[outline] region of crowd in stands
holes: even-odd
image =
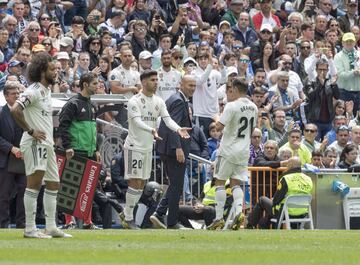
[[[75,0],[71,1],[51,0],[0,0],[0,91],[8,81],[18,81],[24,88],[29,85],[26,75],[26,68],[33,54],[46,51],[57,60],[57,80],[51,88],[53,93],[79,93],[79,79],[83,73],[94,72],[101,79],[97,94],[121,94],[129,98],[141,90],[140,74],[147,69],[158,70],[158,87],[157,94],[165,100],[177,90],[184,74],[193,74],[197,81],[197,88],[191,100],[193,127],[191,138],[191,152],[205,159],[214,159],[221,137],[214,124],[226,106],[225,84],[237,77],[243,77],[248,83],[248,96],[259,109],[259,119],[249,126],[256,127],[251,138],[250,166],[286,166],[286,161],[293,156],[298,156],[303,164],[312,164],[320,168],[347,168],[360,162],[360,30],[358,0],[335,1],[327,0],[115,0]],[[104,118],[109,121],[115,120],[126,127],[126,109],[121,109],[116,113],[107,113]],[[187,178],[198,167],[197,163],[187,170]],[[203,172],[202,185],[210,178]],[[189,193],[189,181],[184,189]]]

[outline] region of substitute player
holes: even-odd
[[[216,212],[216,217],[212,224],[208,226],[208,230],[216,230],[224,227],[223,215],[226,198],[225,181],[230,177],[230,186],[232,187],[233,201],[233,206],[235,206],[235,218],[231,229],[236,230],[240,228],[243,200],[243,192],[240,185],[248,180],[248,172],[247,168],[250,150],[249,150],[252,132],[254,127],[257,123],[257,115],[258,111],[257,106],[246,97],[248,84],[242,79],[236,78],[233,82],[226,85],[226,93],[228,101],[220,120],[216,122],[216,127],[219,131],[223,130],[223,134],[215,164],[216,164],[214,176],[216,180],[215,184],[216,188],[215,198],[216,204],[215,208]]]
[[[49,86],[53,84],[56,78],[56,67],[51,56],[44,52],[35,55],[32,59],[28,67],[28,75],[29,79],[32,83],[25,91],[16,102],[11,109],[11,113],[15,120],[24,131],[20,144],[20,148],[24,158],[27,180],[27,187],[25,192],[24,201],[26,220],[26,225],[24,233],[24,238],[73,237],[56,228],[55,218],[57,195],[59,187],[59,180],[58,169],[54,150],[51,93]],[[43,180],[45,181],[45,190],[43,200],[46,222],[46,226],[45,233],[40,232],[36,227],[35,220],[38,194]]]
[[[125,169],[125,178],[128,182],[128,189],[126,195],[126,205],[124,211],[119,215],[124,229],[138,229],[133,219],[133,209],[138,202],[141,196],[145,182],[150,177],[152,161],[153,138],[161,140],[156,129],[156,123],[158,116],[163,119],[167,127],[176,132],[183,138],[189,138],[188,130],[192,128],[182,128],[171,119],[166,107],[165,102],[159,97],[155,95],[158,84],[158,79],[157,72],[153,70],[145,70],[140,77],[143,88],[140,93],[132,97],[128,103],[128,112],[129,128],[128,135],[125,141],[124,149]]]

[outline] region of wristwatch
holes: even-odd
[[[33,135],[34,131],[34,129],[31,129],[26,132],[31,136]]]

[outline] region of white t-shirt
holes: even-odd
[[[156,128],[157,117],[170,117],[168,112],[164,101],[159,97],[155,95],[151,97],[146,96],[141,92],[131,98],[128,102],[128,120],[129,126],[128,131],[128,135],[126,138],[124,147],[128,149],[143,152],[147,152],[152,150],[153,146],[153,136],[150,131],[147,131],[137,126],[134,121],[134,118],[141,117],[142,122],[143,122],[148,126],[152,128]]]
[[[22,93],[17,101],[23,109],[24,116],[26,121],[30,127],[35,130],[39,130],[45,132],[46,140],[41,140],[42,144],[54,146],[53,135],[52,105],[51,98],[51,89],[44,87],[41,83],[37,83],[37,82],[32,84]],[[24,133],[21,140],[21,146],[26,144],[31,145],[34,139],[34,138],[27,133]]]
[[[113,69],[110,73],[110,81],[116,81],[120,82],[120,85],[124,87],[130,87],[138,85],[141,85],[140,77],[140,73],[130,68],[129,70],[126,69],[121,65]],[[128,98],[130,98],[135,94],[131,92],[128,92],[123,95]]]
[[[199,67],[191,73],[196,76],[196,82],[197,84],[196,89],[193,95],[193,100],[194,116],[204,117],[208,118],[212,118],[219,114],[218,97],[217,90],[221,83],[221,75],[219,71],[213,70],[211,65],[208,65],[205,71]]]
[[[258,109],[256,105],[247,98],[240,98],[234,101],[229,102],[225,105],[224,111],[220,118],[220,123],[224,125],[223,135],[220,144],[218,155],[225,158],[232,163],[243,166],[247,166],[249,158],[250,152],[251,135],[253,130],[256,126],[257,122]]]
[[[181,73],[175,69],[171,69],[169,72],[163,71],[165,70],[161,67],[158,71],[158,87],[156,93],[159,97],[160,97],[165,101],[179,89],[181,80]]]

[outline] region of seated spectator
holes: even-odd
[[[268,139],[270,140],[274,140],[279,143],[279,147],[282,147],[287,141],[288,135],[290,130],[291,131],[292,130],[295,124],[294,122],[290,122],[286,129],[286,116],[284,111],[282,110],[275,110],[273,113],[273,123],[272,128],[267,128],[268,130]]]
[[[324,168],[329,168],[331,169],[336,168],[337,154],[336,150],[332,148],[327,148],[324,153],[323,155],[322,164]]]
[[[249,161],[248,163],[250,166],[253,165],[254,161],[259,155],[259,154],[263,152],[262,137],[262,133],[260,129],[256,128],[255,128],[251,136],[250,153]]]
[[[296,128],[294,129],[293,129],[289,132],[288,141],[285,145],[280,148],[280,153],[283,148],[288,148],[291,150],[292,156],[295,156],[299,158],[301,162],[301,166],[307,163],[311,163],[311,153],[304,144],[301,143],[301,130],[300,130]]]
[[[307,147],[310,152],[312,152],[316,150],[323,151],[326,147],[328,140],[325,138],[322,143],[320,143],[317,141],[315,139],[318,132],[318,129],[316,125],[311,123],[309,123],[304,126],[304,137],[302,140],[302,144],[303,144]]]
[[[209,125],[209,134],[210,136],[207,141],[208,145],[209,152],[209,156],[211,157],[213,153],[218,147],[219,141],[220,143],[220,138],[221,132],[220,132],[216,129],[215,122],[214,122]]]
[[[340,155],[350,139],[350,137],[349,128],[345,125],[339,126],[336,132],[336,139],[333,143],[329,145],[329,148],[334,148],[337,152],[338,158],[339,160]]]
[[[112,12],[111,16],[106,21],[99,25],[99,28],[103,30],[103,32],[105,28],[109,33],[110,31],[112,38],[112,44],[118,44],[124,36],[125,30],[125,24],[126,14],[122,11],[115,11],[117,12]]]
[[[287,167],[287,171],[283,175],[281,179],[277,189],[272,199],[265,196],[260,197],[259,202],[255,206],[248,216],[248,229],[256,228],[259,224],[261,228],[269,228],[271,218],[279,219],[283,204],[285,200],[288,195],[301,194],[311,194],[313,186],[311,178],[301,172],[301,165],[302,163],[298,157],[294,157],[289,160]],[[289,216],[303,216],[307,213],[307,209],[295,209],[289,208]],[[265,212],[265,216],[263,218],[263,212]]]
[[[76,17],[73,17],[70,31],[68,31],[65,35],[66,37],[70,37],[74,41],[75,45],[72,46],[75,48],[73,48],[75,52],[79,53],[84,49],[85,43],[88,37],[84,30],[84,27],[85,21],[82,17],[78,16],[74,16]]]
[[[322,163],[322,161],[323,155],[321,151],[315,150],[313,152],[312,150],[311,156],[312,154],[311,161],[311,165],[315,166],[319,168],[323,168],[324,167]]]
[[[347,169],[351,166],[355,164],[356,164],[356,160],[358,156],[358,148],[356,145],[352,144],[347,144],[343,149],[340,156],[340,160],[338,164],[338,167],[343,169]]]

